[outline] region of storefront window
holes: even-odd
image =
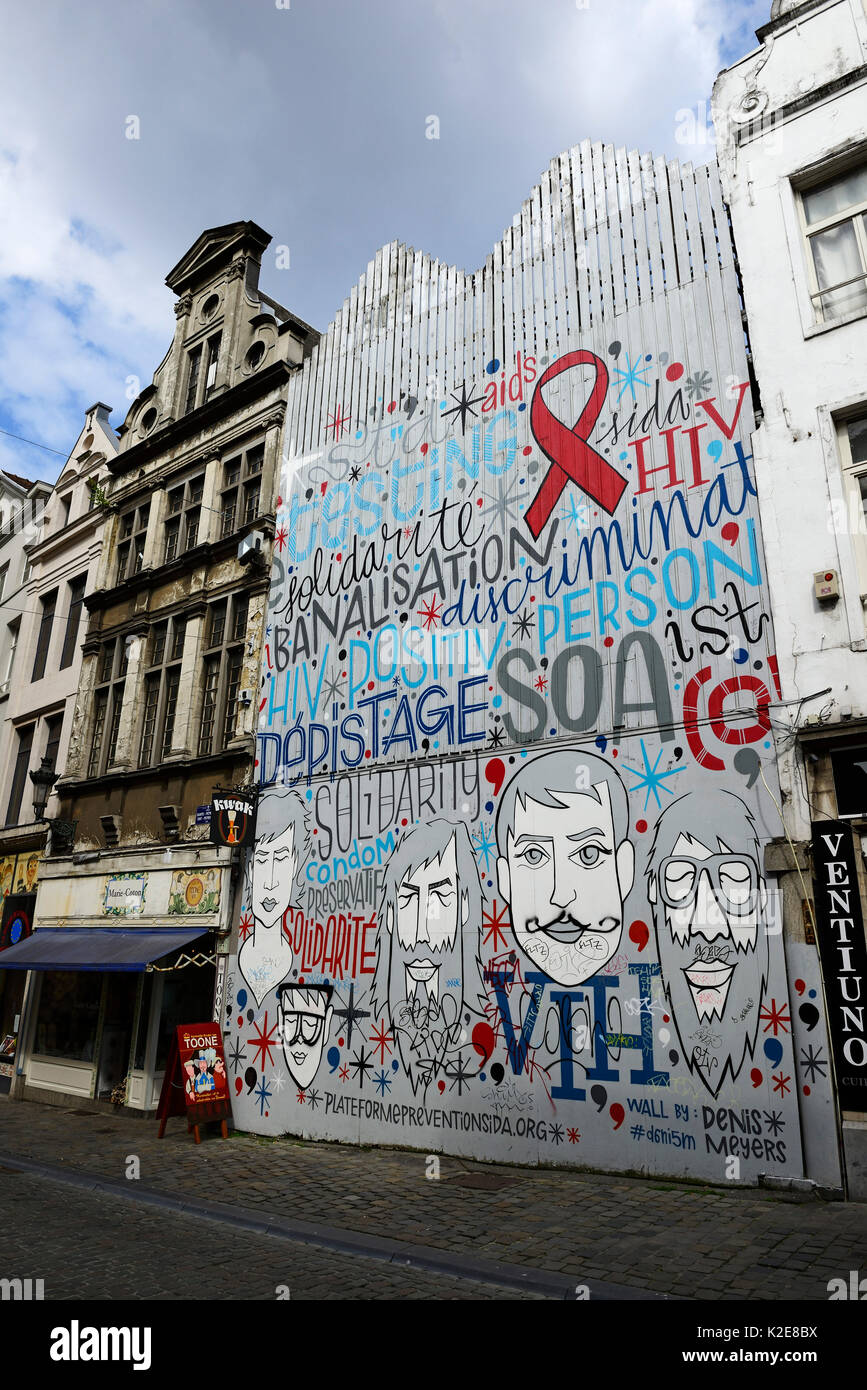
[[[153,972],[146,972],[143,979],[138,1028],[136,1037],[133,1064],[134,1069],[141,1070],[145,1068],[149,1024],[153,993],[154,982],[156,977]]]
[[[164,1070],[174,1029],[181,1024],[211,1021],[215,980],[215,970],[213,966],[189,967],[168,972],[163,977],[164,983],[155,1068],[157,1072]]]
[[[94,1058],[98,1017],[104,977],[102,973],[88,971],[58,972],[50,971],[43,974],[37,1023],[35,1052],[39,1055],[88,1062]]]

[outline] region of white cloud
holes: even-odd
[[[396,237],[471,269],[480,264],[553,155],[587,137],[694,160],[710,157],[711,147],[677,147],[677,112],[708,97],[727,42],[767,16],[763,0],[596,0],[580,10],[573,0],[435,0],[420,6],[397,0],[322,0],[285,10],[231,0],[151,0],[135,7],[105,0],[74,7],[62,0],[44,0],[5,16],[0,84],[0,425],[62,449],[74,443],[85,407],[100,398],[113,405],[117,424],[127,409],[124,380],[133,372],[148,382],[171,338],[175,323],[163,277],[204,227],[250,216],[290,247],[292,270],[279,274],[266,256],[262,288],[323,329],[379,245]],[[30,476],[56,476],[58,460],[0,437],[0,465]],[[434,112],[441,118],[442,140],[425,141],[424,118]],[[141,140],[125,139],[125,120],[133,113],[141,120]]]

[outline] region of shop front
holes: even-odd
[[[11,1088],[17,1053],[25,985],[25,978],[20,971],[2,968],[7,951],[29,937],[34,927],[37,885],[42,846],[41,841],[16,852],[6,844],[0,862],[0,1094],[8,1094]]]
[[[106,1100],[144,1111],[155,1109],[173,1031],[178,1023],[210,1017],[214,1006],[216,952],[229,927],[232,890],[232,852],[215,846],[108,852],[45,860],[40,877],[37,910],[39,928],[5,953],[6,975],[25,979],[12,1089],[12,1095]]]

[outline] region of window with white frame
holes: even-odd
[[[88,772],[89,777],[101,775],[115,760],[128,661],[128,644],[121,635],[103,644],[98,656],[97,683],[94,695],[94,718]]]
[[[838,435],[846,494],[847,514],[845,529],[853,538],[856,562],[858,570],[861,598],[867,601],[867,406],[864,413],[847,419],[838,424]]]
[[[818,323],[825,322],[859,311],[867,311],[867,161],[814,185],[800,188],[800,201],[804,232],[807,242],[812,301]]]
[[[221,334],[217,333],[205,342],[200,342],[187,353],[187,374],[183,413],[188,414],[208,400],[215,387],[221,347]]]
[[[2,679],[3,687],[8,686],[14,668],[19,639],[21,621],[20,616],[7,625],[8,638],[6,663]]]
[[[204,488],[204,473],[168,491],[164,535],[163,563],[168,564],[178,556],[195,547],[198,542],[201,514],[201,505]]]
[[[119,583],[141,571],[144,563],[144,554],[150,510],[149,500],[123,514],[120,520],[118,533],[116,581]]]
[[[227,537],[242,526],[255,520],[261,513],[261,479],[264,457],[264,445],[258,444],[248,448],[245,452],[229,459],[224,465],[223,490],[221,494],[221,537]]]
[[[141,736],[139,752],[139,766],[144,767],[160,763],[171,753],[177,709],[186,622],[182,616],[155,624],[150,635],[144,689]]]
[[[248,616],[248,597],[242,593],[210,604],[205,631],[203,697],[198,753],[202,756],[223,750],[234,736]]]

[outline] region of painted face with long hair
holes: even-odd
[[[415,1089],[429,1080],[446,1051],[456,1044],[464,998],[478,990],[478,937],[482,898],[478,870],[466,826],[437,820],[403,834],[389,862],[380,909],[376,972],[372,994],[375,1012],[387,1005],[390,1021],[396,1033],[399,1052]],[[474,972],[474,984],[468,990],[464,964]],[[464,937],[469,932],[473,948],[465,953]]]
[[[659,820],[648,871],[648,896],[653,906],[659,960],[682,1050],[690,1068],[699,1072],[706,1086],[716,1095],[726,1075],[734,1078],[755,1047],[760,1003],[768,975],[769,948],[766,925],[766,888],[759,872],[758,847],[751,818],[739,798],[730,793],[717,791],[699,798],[692,792],[671,805]]]

